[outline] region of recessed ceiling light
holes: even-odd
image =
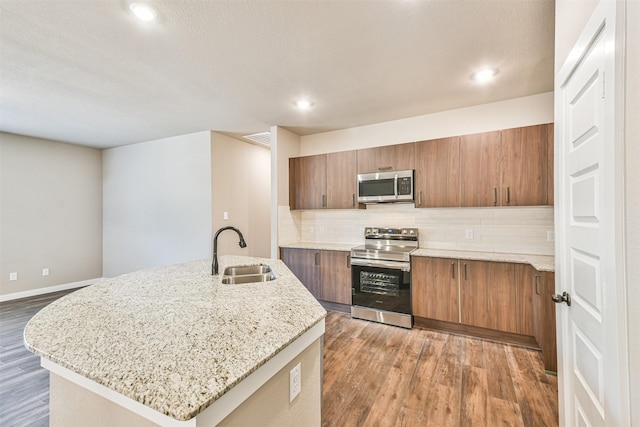
[[[306,110],[310,108],[312,105],[312,103],[310,101],[306,100],[300,100],[295,103],[295,104],[298,108],[302,110]]]
[[[156,17],[156,12],[149,6],[145,4],[139,3],[130,3],[129,8],[137,18],[141,20],[146,22],[154,20]]]
[[[487,69],[483,69],[476,72],[472,75],[472,79],[480,83],[485,83],[493,79],[497,73],[497,69],[485,68]]]

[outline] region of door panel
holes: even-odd
[[[356,199],[357,189],[356,154],[355,150],[332,153],[327,154],[327,199],[326,204],[328,209],[346,209],[357,208],[358,204]]]
[[[424,257],[412,257],[412,291],[413,313],[416,316],[457,323],[459,322],[458,265],[458,259],[448,259]]]
[[[318,250],[303,249],[281,248],[281,259],[298,279],[310,292],[315,298],[320,299],[320,273],[319,258],[320,254]]]
[[[557,293],[569,292],[572,305],[558,305],[560,366],[559,371],[561,424],[598,426],[629,425],[628,366],[626,349],[625,304],[622,294],[623,286],[621,260],[623,238],[618,214],[622,209],[622,197],[618,191],[622,182],[620,153],[622,143],[616,119],[621,110],[616,102],[616,56],[622,50],[617,46],[616,27],[617,2],[600,2],[573,50],[580,54],[570,57],[559,72],[555,103],[557,115],[556,161],[558,165],[558,242],[556,251],[560,265],[556,286]]]
[[[343,251],[321,251],[320,256],[321,283],[322,283],[320,295],[321,300],[343,304],[351,304],[351,280],[350,253]]]

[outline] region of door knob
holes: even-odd
[[[568,306],[571,306],[571,298],[569,293],[563,291],[562,295],[558,294],[551,295],[551,299],[557,304],[565,302]]]

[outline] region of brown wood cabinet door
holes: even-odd
[[[308,209],[321,209],[326,208],[327,164],[327,155],[321,155],[309,156],[294,158],[290,158],[289,166],[290,206],[291,210]]]
[[[461,309],[461,317],[462,323],[501,331],[516,332],[516,296],[514,280],[514,264],[508,263],[461,260],[461,267],[462,273],[460,289]]]
[[[460,166],[459,137],[453,137],[419,142],[416,143],[415,201],[415,206],[420,208],[439,207],[460,207]]]
[[[311,293],[316,299],[320,299],[320,292],[321,288],[320,284],[321,274],[319,262],[320,255],[320,251],[315,250],[303,249],[281,248],[280,253],[281,259],[293,273]]]
[[[415,169],[415,143],[409,143],[364,149],[357,150],[357,174],[363,173],[380,172],[396,170],[400,170]]]
[[[320,251],[320,258],[321,284],[320,299],[322,300],[342,304],[351,304],[351,280],[350,253],[345,251]]]
[[[452,259],[421,257],[412,257],[412,297],[413,315],[421,317],[459,323],[458,273],[458,259]]]
[[[535,269],[528,264],[514,264],[515,274],[517,320],[516,331],[519,334],[534,336],[535,334],[533,308],[533,299],[534,285],[533,280]]]
[[[547,163],[548,167],[547,182],[547,205],[554,205],[554,125],[555,124],[551,123],[547,125],[548,132],[547,135]]]
[[[502,172],[501,181],[501,206],[530,206],[547,204],[547,177],[548,173],[547,158],[548,154],[547,145],[547,124],[502,130],[501,159]]]
[[[461,136],[460,138],[461,202],[462,207],[495,206],[500,206],[499,194],[500,164],[500,131]]]
[[[555,293],[555,276],[553,272],[541,272],[534,270],[532,274],[534,282],[533,302],[534,324],[534,335],[542,351],[544,366],[545,370],[557,372],[557,356],[555,303],[551,300],[551,296]]]
[[[355,150],[332,153],[327,154],[327,209],[351,209],[358,208],[357,197],[357,174],[356,165],[357,159]]]

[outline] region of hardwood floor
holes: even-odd
[[[23,331],[29,319],[41,309],[53,301],[72,291],[64,291],[28,298],[0,303],[0,427],[27,426],[32,427],[49,425],[49,372],[40,367],[40,358],[27,350],[23,343]]]
[[[475,339],[418,329],[408,330],[355,319],[346,314],[331,312],[327,317],[324,352],[323,426],[518,426],[558,426],[557,377],[545,374],[540,352]],[[0,426],[48,426],[49,377],[47,371],[40,367],[39,358],[24,348],[22,337],[24,327],[30,318],[44,306],[68,292],[68,291],[21,300],[0,303]]]
[[[324,354],[323,426],[558,426],[557,377],[545,373],[540,352],[486,341],[414,328],[409,330],[354,319],[342,313],[330,313],[327,317]]]

